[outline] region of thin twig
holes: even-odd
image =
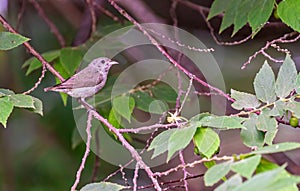
[[[29,0],[29,1],[35,8],[38,12],[38,13],[46,23],[49,27],[51,32],[52,32],[57,39],[60,44],[61,47],[65,47],[66,43],[63,37],[56,26],[48,17],[45,13],[41,6],[39,4],[36,0]]]
[[[260,54],[263,54],[264,56],[268,56],[265,54],[264,55],[265,51],[273,44],[280,43],[291,43],[296,41],[300,38],[300,34],[297,32],[292,32],[287,34],[286,34],[279,38],[275,39],[274,39],[271,41],[267,41],[267,42],[264,47],[263,47],[257,51],[251,56],[249,57],[247,62],[246,62],[242,65],[241,69],[245,69],[250,62]],[[287,39],[289,38],[296,35],[297,35],[296,37],[292,39]]]
[[[89,9],[91,16],[92,23],[91,28],[91,34],[95,34],[94,33],[96,30],[96,26],[97,20],[93,4],[94,4],[94,1],[92,0],[86,0],[87,5]]]
[[[87,125],[86,130],[87,135],[86,150],[79,168],[76,174],[76,179],[72,187],[71,186],[71,191],[76,191],[76,187],[77,187],[80,181],[81,174],[84,168],[86,161],[87,158],[89,154],[90,150],[90,145],[92,136],[91,135],[91,126],[92,126],[91,122],[93,118],[93,114],[90,110],[88,113]]]
[[[197,77],[193,74],[188,71],[182,66],[173,59],[167,52],[158,42],[155,38],[154,38],[133,18],[123,9],[112,0],[108,0],[113,7],[117,10],[125,17],[131,22],[139,28],[143,33],[143,34],[147,36],[150,41],[173,65],[185,73],[189,78],[193,78],[198,82],[204,86],[209,88],[219,93],[223,96],[228,100],[232,102],[234,102],[234,99],[232,98],[227,94],[221,90],[209,84]]]
[[[153,175],[160,177],[169,175],[170,173],[175,172],[182,168],[194,167],[195,165],[200,164],[204,162],[215,161],[230,160],[234,160],[234,157],[230,156],[226,156],[220,157],[214,156],[214,157],[207,159],[208,158],[204,158],[200,160],[195,161],[191,163],[188,163],[184,165],[179,165],[166,171],[162,172],[157,172]]]
[[[25,94],[30,94],[32,92],[40,85],[42,81],[45,76],[45,74],[47,70],[45,65],[42,66],[42,71],[41,75],[38,80],[32,88],[23,93],[23,94],[27,95]]]

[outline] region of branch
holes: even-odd
[[[24,43],[23,43],[27,50],[41,62],[43,66],[45,66],[52,74],[58,78],[61,82],[65,80],[48,62],[27,42],[26,42]],[[20,34],[12,28],[12,27],[5,19],[1,14],[0,16],[0,22],[2,23],[3,27],[7,29],[10,32],[16,34]]]
[[[192,78],[204,86],[218,93],[223,96],[228,100],[232,102],[234,102],[234,99],[232,98],[227,94],[221,90],[213,86],[212,86],[199,78],[198,78],[193,74],[188,71],[169,55],[166,51],[158,42],[155,38],[154,38],[133,18],[123,9],[118,5],[116,4],[114,0],[108,0],[113,7],[117,10],[125,17],[131,22],[139,28],[143,33],[143,34],[147,36],[150,41],[172,64],[183,72],[190,78]]]
[[[89,154],[90,150],[90,145],[92,136],[91,135],[91,126],[92,126],[91,122],[93,118],[92,119],[93,115],[92,112],[89,111],[88,114],[87,124],[86,131],[87,135],[86,150],[79,168],[76,174],[76,179],[72,187],[71,186],[71,191],[76,191],[76,187],[77,187],[80,181],[81,174],[84,168],[86,161],[87,158]]]
[[[57,28],[53,23],[47,16],[42,8],[38,3],[38,2],[35,1],[37,0],[29,0],[29,1],[35,8],[38,12],[38,13],[50,28],[50,30],[54,35],[57,39],[60,44],[61,47],[65,47],[66,43],[63,37]]]

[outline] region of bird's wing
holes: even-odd
[[[102,81],[103,81],[103,74],[99,73],[95,68],[87,67],[85,68],[74,75],[65,81],[60,84],[56,85],[56,88],[59,89],[68,89],[75,88],[88,87],[92,87],[98,84]]]

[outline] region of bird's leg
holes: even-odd
[[[91,110],[96,110],[92,107],[94,106],[92,106],[88,103],[86,102],[85,98],[80,98],[79,102],[80,102],[85,106],[88,108],[88,112]]]

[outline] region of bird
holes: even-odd
[[[85,101],[85,99],[93,96],[104,87],[106,82],[108,73],[112,65],[119,64],[119,63],[108,58],[104,57],[100,57],[91,61],[91,63],[86,67],[61,83],[54,86],[45,88],[44,90],[45,92],[50,91],[61,92],[65,93],[74,98],[78,98]]]

